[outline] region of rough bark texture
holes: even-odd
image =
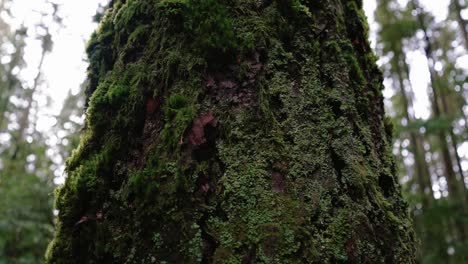
[[[381,91],[382,79],[367,41],[367,28],[360,1],[342,0],[305,1],[299,0],[247,0],[229,1],[207,0],[174,0],[156,1],[128,0],[114,2],[89,44],[88,51],[90,59],[87,119],[87,127],[80,146],[67,163],[68,180],[58,191],[56,205],[59,212],[58,231],[47,252],[48,263],[415,263],[414,239],[405,204],[397,182],[391,150],[391,126],[384,115]]]

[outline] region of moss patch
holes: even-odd
[[[50,245],[47,255],[48,263],[340,263],[414,263],[413,237],[406,209],[397,184],[390,146],[391,130],[385,122],[381,95],[382,81],[367,41],[360,1],[247,1],[126,0],[115,1],[88,44],[90,62],[86,127],[80,146],[67,161],[68,180],[58,191],[56,205],[60,212],[56,236]]]

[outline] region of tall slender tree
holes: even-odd
[[[444,235],[440,236],[436,227],[441,223],[432,217],[432,211],[435,203],[433,195],[430,170],[429,165],[426,161],[427,152],[424,147],[426,140],[420,132],[422,121],[415,118],[413,107],[413,90],[410,78],[410,71],[406,56],[406,43],[413,37],[418,27],[411,11],[400,6],[393,0],[381,0],[375,13],[376,21],[381,26],[378,33],[379,49],[381,55],[388,59],[389,63],[383,65],[385,76],[391,81],[395,94],[392,107],[395,113],[394,117],[396,124],[401,124],[397,139],[401,143],[408,141],[409,148],[403,148],[400,152],[409,151],[412,155],[414,161],[404,175],[411,178],[408,185],[409,190],[416,188],[416,195],[409,196],[413,202],[411,204],[415,228],[422,242],[421,247],[421,256],[426,256],[434,251],[435,246],[433,241],[444,241]],[[442,252],[446,249],[446,245],[442,245]],[[402,157],[403,164],[407,157]]]
[[[465,18],[463,18],[462,11],[466,9],[467,5],[466,0],[451,0],[450,6],[450,10],[453,15],[454,15],[458,24],[466,49],[468,49],[468,35],[467,22]]]
[[[391,5],[397,6],[394,1],[383,0],[379,2],[379,7],[377,11],[376,21],[381,25],[381,30],[379,33],[379,40],[382,45],[382,55],[390,58],[385,70],[386,75],[392,79],[392,83],[396,86],[395,90],[401,103],[401,118],[398,123],[403,123],[407,132],[403,139],[409,139],[410,150],[414,158],[414,176],[418,184],[419,194],[421,198],[423,206],[427,207],[433,197],[431,189],[430,174],[428,165],[425,159],[426,152],[423,145],[424,141],[419,132],[419,127],[414,123],[419,123],[411,113],[413,105],[411,94],[412,92],[412,86],[409,77],[410,72],[406,59],[404,48],[405,48],[404,41],[413,36],[417,28],[415,21],[411,17],[410,12],[401,12],[401,10],[391,8]]]
[[[397,124],[403,124],[397,142],[403,148],[403,152],[409,151],[414,158],[414,162],[407,162],[407,172],[402,179],[410,179],[406,184],[415,223],[415,228],[422,243],[420,260],[424,263],[457,263],[465,261],[464,250],[465,245],[466,219],[463,173],[461,166],[461,159],[457,152],[458,140],[464,140],[457,121],[464,119],[462,110],[465,99],[461,93],[455,90],[464,71],[456,70],[455,62],[459,51],[453,50],[453,45],[457,43],[453,28],[453,15],[446,21],[435,22],[429,13],[424,11],[417,1],[409,1],[409,6],[401,6],[398,1],[380,0],[375,19],[380,24],[378,49],[389,63],[383,65],[386,75],[396,89],[392,109]],[[429,94],[431,99],[431,115],[428,120],[417,120],[411,114],[412,88],[409,76],[415,65],[408,65],[405,53],[419,50],[428,57],[430,78]],[[435,188],[435,192],[423,193],[424,185]],[[421,174],[421,164],[426,168]],[[407,149],[404,142],[409,142]]]
[[[467,233],[468,231],[464,219],[468,211],[465,201],[466,195],[464,194],[465,188],[463,178],[457,178],[454,169],[454,164],[449,144],[447,140],[453,133],[451,125],[447,129],[443,127],[437,131],[441,152],[442,159],[444,166],[444,175],[447,181],[448,190],[453,202],[456,204],[457,212],[464,217],[455,217],[456,227],[458,232],[459,240],[463,242],[467,239]],[[438,121],[445,117],[446,103],[444,96],[443,91],[439,85],[438,76],[435,70],[435,65],[436,59],[433,53],[433,44],[428,34],[427,21],[428,16],[420,6],[417,0],[412,0],[412,4],[417,13],[417,18],[423,34],[424,51],[427,58],[430,81],[430,86],[432,94],[432,106],[434,118]],[[455,148],[453,151],[454,155],[458,155],[455,143]],[[455,139],[451,138],[453,143]]]

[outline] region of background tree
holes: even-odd
[[[72,150],[78,147],[80,137],[79,136],[83,128],[84,116],[84,106],[85,102],[84,91],[85,82],[76,94],[70,91],[64,101],[63,107],[57,117],[57,122],[53,129],[54,132],[57,137],[57,144],[52,148],[54,152],[53,156],[54,164],[53,169],[55,176],[60,179],[63,177],[64,167],[64,162],[71,154]]]
[[[466,77],[466,69],[460,69],[456,60],[467,52],[463,47],[463,32],[455,25],[460,22],[456,7],[461,2],[452,1],[447,20],[437,21],[423,7],[417,0],[409,1],[408,6],[402,6],[391,0],[381,0],[376,15],[376,19],[380,25],[379,36],[379,50],[384,59],[391,61],[383,66],[387,77],[394,86],[395,92],[391,108],[397,113],[393,117],[398,125],[396,145],[402,147],[399,152],[406,165],[406,171],[401,171],[402,177],[406,182],[407,195],[410,199],[416,230],[422,242],[420,257],[423,263],[458,263],[467,261],[466,250],[467,213],[466,206],[466,181],[462,165],[463,160],[458,151],[460,142],[466,141],[466,116],[462,109],[466,104],[466,98],[461,88]],[[419,52],[426,56],[428,73],[430,77],[427,90],[431,106],[431,114],[427,120],[410,116],[413,111],[411,107],[412,83],[409,77],[412,66],[405,55],[410,52]],[[408,157],[407,150],[413,155]]]
[[[0,195],[0,263],[42,263],[45,249],[53,233],[53,221],[51,193],[54,187],[50,170],[51,162],[46,153],[47,147],[45,135],[35,129],[37,108],[36,96],[42,83],[41,73],[43,60],[51,48],[51,37],[43,23],[36,26],[44,30],[45,34],[35,34],[42,31],[23,27],[16,29],[10,26],[4,19],[12,19],[9,10],[11,6],[11,1],[0,1],[2,15],[0,21],[2,33],[0,55],[2,62],[0,68]],[[27,66],[23,59],[26,42],[33,38],[39,38],[42,48],[42,53],[40,62],[37,68],[37,74],[31,84],[21,75],[21,71]]]

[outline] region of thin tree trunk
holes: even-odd
[[[465,47],[468,51],[468,38],[467,25],[466,20],[462,17],[462,13],[463,9],[467,7],[462,7],[459,0],[452,0],[452,5],[456,14],[458,24],[461,32],[464,39]],[[458,147],[458,145],[452,128],[451,133],[452,142],[452,146],[455,150],[455,155],[457,163],[457,166],[462,178],[463,182],[464,182],[465,192],[467,191],[467,187],[464,181],[465,181],[465,177],[461,164],[461,159],[457,151]],[[461,108],[461,112],[465,122],[465,129],[468,129],[468,119],[465,114],[463,110]],[[445,98],[443,102],[445,110],[447,108]]]
[[[452,5],[454,9],[458,24],[464,40],[466,50],[467,48],[468,50],[468,36],[466,20],[462,17],[462,14],[463,8],[466,8],[466,6],[462,8],[462,7],[460,4],[459,0],[452,0]]]
[[[453,201],[457,204],[458,212],[460,214],[465,215],[468,210],[464,202],[466,198],[463,191],[465,190],[464,183],[460,183],[457,179],[453,168],[453,164],[447,141],[446,131],[440,130],[437,134],[441,148],[441,152],[445,175],[447,182],[449,194]],[[439,104],[443,101],[439,96],[435,81],[436,75],[434,68],[434,58],[432,52],[432,45],[427,33],[427,29],[425,23],[423,15],[423,11],[417,0],[412,0],[412,3],[418,13],[418,20],[421,28],[424,34],[424,41],[426,45],[424,49],[428,64],[428,68],[430,75],[430,86],[432,90],[432,106],[435,119],[442,117],[442,112]],[[460,234],[460,241],[464,241],[466,239],[467,233],[466,227],[464,221],[459,217],[455,219],[458,233]]]
[[[0,87],[0,132],[3,127],[5,120],[5,114],[7,111],[10,97],[15,87],[19,81],[13,73],[15,67],[20,65],[21,63],[24,44],[22,40],[14,40],[14,45],[16,49],[8,66],[8,71],[6,74],[6,81],[4,86]],[[0,4],[0,11],[2,7]],[[17,33],[18,35],[18,30]]]
[[[15,160],[22,145],[25,139],[26,135],[26,131],[28,127],[29,123],[29,117],[32,109],[33,97],[39,85],[43,63],[46,55],[46,50],[44,49],[41,56],[38,66],[38,72],[34,78],[33,85],[31,89],[25,92],[26,97],[24,99],[26,100],[27,104],[22,113],[21,117],[19,121],[19,128],[17,132],[16,142],[15,149],[12,154],[11,160]]]
[[[427,209],[428,206],[433,198],[431,182],[430,181],[430,174],[428,166],[425,160],[425,151],[421,141],[419,139],[419,134],[414,131],[410,131],[409,133],[410,139],[410,148],[414,156],[415,162],[415,174],[419,186],[420,194],[422,198],[423,207]],[[404,80],[402,70],[398,67],[395,71],[398,77],[400,92],[402,99],[403,106],[402,108],[404,117],[406,118],[408,125],[415,120],[409,115],[409,110],[412,105],[405,90]],[[406,76],[409,76],[409,71],[406,66],[405,71]],[[399,53],[394,56],[402,55],[402,53]],[[429,189],[429,195],[425,192]],[[405,60],[402,62],[406,64]]]
[[[467,187],[465,183],[465,177],[463,172],[463,168],[462,168],[460,155],[458,153],[458,145],[456,136],[453,131],[454,130],[453,125],[450,125],[449,130],[448,128],[450,138],[451,140],[451,146],[453,150],[456,163],[461,180],[463,185],[463,189],[465,190],[465,196],[468,202],[468,196]],[[449,112],[447,103],[446,98],[447,97],[443,94],[442,93],[441,100],[444,112],[447,113]]]
[[[418,194],[421,200],[422,206],[420,210],[416,209],[413,217],[414,221],[413,226],[419,230],[418,234],[421,240],[421,250],[423,254],[432,250],[431,246],[431,242],[437,239],[437,234],[432,230],[433,226],[427,221],[433,209],[434,203],[434,198],[431,181],[431,176],[428,165],[425,158],[426,150],[425,152],[423,137],[417,132],[413,130],[408,131],[410,144],[409,148],[414,157],[414,166],[413,164],[414,174],[418,187]],[[394,58],[396,60],[394,72],[397,76],[403,107],[401,107],[403,115],[407,122],[407,124],[411,124],[414,122],[414,118],[410,116],[409,111],[412,107],[412,99],[407,93],[405,89],[404,79],[409,80],[409,69],[407,65],[402,51],[395,51]]]

